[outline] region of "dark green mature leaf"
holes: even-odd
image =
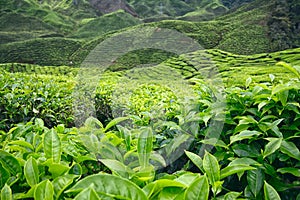
[[[35,189],[34,194],[34,199],[37,200],[53,200],[54,191],[52,183],[48,180],[45,180],[40,183],[39,183]]]
[[[2,163],[2,166],[8,170],[11,174],[16,175],[22,172],[22,168],[21,168],[20,164],[16,158],[11,154],[2,150],[0,150],[0,163]]]
[[[36,161],[33,157],[30,157],[26,162],[24,166],[24,174],[27,182],[29,186],[33,187],[35,185],[39,183],[39,174],[38,165]]]
[[[261,165],[260,163],[250,158],[245,157],[243,158],[236,158],[229,163],[229,166],[234,165],[254,165],[258,166]]]
[[[206,176],[205,175],[198,178],[189,186],[185,192],[185,199],[188,200],[196,199],[207,200],[209,196],[209,186],[208,181]]]
[[[54,129],[51,129],[51,130],[45,133],[44,140],[44,150],[46,158],[54,159],[53,160],[53,162],[59,163],[60,161],[62,149],[61,147],[61,143],[60,139],[58,135]]]
[[[107,196],[126,199],[144,200],[147,199],[147,198],[144,192],[138,186],[126,179],[108,174],[94,174],[96,175],[91,175],[86,177],[75,184],[72,188],[67,191],[67,193],[78,193],[92,185],[92,188],[99,194],[107,195]]]
[[[3,200],[13,200],[12,191],[10,187],[6,184],[5,184],[3,188],[1,190],[1,194],[0,199]]]
[[[288,173],[293,175],[297,177],[300,177],[300,169],[291,167],[287,167],[285,168],[281,168],[276,171],[282,174]]]
[[[87,188],[82,191],[77,195],[76,196],[74,199],[75,200],[101,200],[101,199],[96,192],[92,187],[89,187]]]
[[[300,160],[300,152],[296,145],[292,142],[290,142],[283,140],[281,145],[280,150],[281,152],[288,155],[289,156],[298,160]]]
[[[148,166],[151,153],[153,146],[153,133],[151,128],[149,127],[144,127],[143,129],[142,127],[138,140],[138,144],[137,148],[139,160],[141,167],[144,168]]]
[[[256,131],[252,131],[246,130],[244,131],[243,131],[236,135],[230,137],[230,144],[235,143],[233,142],[240,141],[246,139],[253,139],[257,136],[261,135],[263,133]]]
[[[265,200],[281,200],[280,196],[279,195],[274,188],[265,181],[264,182],[264,196]]]
[[[188,157],[198,168],[198,169],[204,173],[203,165],[203,161],[201,157],[194,153],[187,151],[185,151],[185,153]]]
[[[255,197],[259,194],[263,186],[264,182],[265,176],[264,172],[260,169],[254,169],[256,170],[251,170],[247,172],[247,178],[248,186],[250,190]]]
[[[208,179],[210,182],[212,184],[220,180],[220,167],[216,158],[211,154],[207,152],[206,152],[204,156],[203,163],[203,168],[208,177]]]
[[[257,158],[260,154],[259,149],[258,151],[258,147],[253,144],[248,144],[250,145],[244,144],[234,144],[232,147],[233,150],[235,154],[236,154],[240,157],[250,157]]]
[[[2,188],[5,184],[9,178],[10,176],[10,175],[9,171],[4,168],[1,163],[0,161],[0,188]]]
[[[263,153],[263,158],[265,158],[270,155],[272,154],[280,148],[283,138],[267,138],[265,139],[269,141],[269,142],[265,147],[265,149]]]
[[[220,175],[220,179],[223,179],[233,174],[246,171],[249,170],[254,170],[255,168],[248,165],[232,165],[228,166],[221,170]]]

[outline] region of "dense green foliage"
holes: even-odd
[[[31,122],[20,124],[6,132],[2,130],[0,135],[1,145],[0,163],[1,177],[1,196],[7,198],[13,195],[14,199],[28,198],[45,199],[73,198],[78,199],[87,198],[92,199],[113,197],[129,199],[162,199],[168,197],[183,199],[219,199],[230,198],[264,199],[295,199],[299,195],[298,186],[300,153],[299,148],[299,97],[300,84],[298,80],[284,83],[274,84],[275,77],[270,74],[270,81],[258,84],[251,83],[250,77],[243,87],[230,87],[226,89],[226,110],[213,109],[213,102],[214,92],[208,88],[204,90],[205,85],[199,81],[199,89],[203,91],[195,102],[185,103],[161,118],[151,118],[151,108],[148,115],[132,115],[112,120],[105,126],[99,121],[90,117],[82,128],[67,128],[63,125],[58,125],[50,129],[45,126],[43,120],[36,118]],[[226,117],[221,135],[209,135],[211,123],[218,122],[222,118],[213,118],[223,113]],[[206,145],[213,145],[211,153],[199,151]],[[147,101],[154,101],[159,99],[147,97],[142,93],[135,93]],[[180,162],[172,161],[170,155],[181,154]],[[166,174],[169,169],[178,172]],[[183,149],[183,144],[190,144]],[[294,71],[299,76],[300,72]]]
[[[58,199],[122,199],[225,200],[251,199],[266,200],[300,200],[300,94],[299,1],[263,0],[167,0],[160,1],[138,0],[103,1],[91,0],[1,0],[0,5],[0,195],[0,200],[23,199],[49,200]],[[176,49],[163,46],[169,35],[156,38],[164,48],[143,47],[144,37],[133,33],[137,30],[150,30],[160,33],[166,29],[179,32],[193,39],[201,47],[185,46],[184,54],[176,55]],[[112,60],[99,56],[105,67],[90,58],[97,60],[97,51],[112,55]],[[96,47],[103,41],[119,44],[107,46],[99,51]],[[137,44],[138,50],[128,46],[127,52],[127,40]],[[177,44],[190,43],[180,37]],[[131,33],[118,39],[120,33]],[[146,36],[153,32],[140,32]],[[105,3],[108,10],[101,8]],[[178,38],[169,37],[176,42]]]

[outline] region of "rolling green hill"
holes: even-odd
[[[158,5],[157,1],[127,1],[139,14],[140,20],[123,11],[119,11],[104,15],[91,6],[87,0],[69,1],[45,1],[28,0],[24,1],[10,0],[1,2],[0,27],[0,63],[11,62],[17,62],[34,63],[42,65],[68,65],[72,64],[79,65],[93,48],[102,41],[117,32],[122,32],[125,27],[126,30],[146,26],[164,28],[178,31],[196,40],[204,49],[218,49],[238,54],[253,54],[277,51],[285,49],[299,47],[299,17],[296,12],[300,4],[295,1],[283,3],[277,0],[268,1],[264,0],[243,4],[249,1],[183,1],[177,0],[161,1]],[[141,20],[145,20],[158,17],[156,22],[141,24]],[[54,55],[60,55],[55,61],[50,57]],[[236,8],[227,11],[225,5]],[[36,46],[42,43],[44,48]],[[166,18],[170,20],[158,20]],[[237,8],[240,4],[244,6]],[[77,45],[71,47],[73,43]]]

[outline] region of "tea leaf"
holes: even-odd
[[[185,192],[185,199],[195,199],[208,200],[209,194],[209,186],[208,181],[206,176],[205,175],[198,178],[189,186]]]
[[[264,182],[264,196],[265,200],[281,200],[280,196],[278,194],[274,188],[265,181]]]

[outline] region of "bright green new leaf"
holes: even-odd
[[[225,197],[224,195],[224,200],[235,200],[243,193],[235,192],[229,192],[227,193],[226,193]]]
[[[67,172],[70,168],[66,164],[54,163],[50,163],[48,164],[49,170],[49,171],[52,175],[53,178],[55,178],[62,175]]]
[[[279,195],[275,189],[265,181],[264,182],[264,199],[267,200],[281,200],[280,196]]]
[[[1,190],[1,194],[0,198],[1,197],[0,199],[3,200],[13,200],[12,191],[10,187],[6,184],[5,184],[3,188]]]
[[[300,177],[300,169],[291,167],[287,167],[285,168],[281,168],[276,171],[282,174],[288,173],[293,175],[297,177]]]
[[[252,78],[250,77],[248,78],[247,79],[245,84],[246,88],[248,88],[252,82]]]
[[[186,185],[180,182],[174,180],[168,179],[160,179],[146,185],[143,189],[148,198],[149,199],[151,199],[149,198],[157,195],[157,194],[163,190],[163,188],[168,187],[173,187],[186,188]]]
[[[265,149],[263,153],[263,158],[265,158],[270,155],[272,154],[280,148],[282,142],[282,138],[266,138],[269,142],[265,147]]]
[[[66,174],[67,175],[60,176],[54,179],[52,182],[54,190],[54,195],[55,199],[59,199],[59,198],[64,191],[66,190],[66,188],[72,184],[74,179],[78,177],[78,175]]]
[[[53,162],[59,163],[60,161],[62,149],[61,148],[61,143],[60,139],[58,135],[54,129],[51,129],[51,130],[45,133],[44,140],[44,150],[46,158],[53,159]]]
[[[26,162],[24,166],[24,174],[27,182],[29,186],[33,187],[35,185],[39,183],[39,172],[38,165],[36,161],[33,157],[30,157]]]
[[[264,183],[265,175],[262,169],[254,169],[256,170],[251,170],[247,172],[247,178],[248,186],[250,190],[255,197],[259,194],[262,188]]]
[[[76,196],[74,199],[75,200],[101,200],[101,199],[93,188],[94,187],[89,187],[87,188],[82,191],[77,195]]]
[[[98,193],[112,197],[115,197],[123,199],[128,199],[143,200],[147,199],[147,198],[144,192],[136,185],[132,182],[126,179],[112,175],[108,174],[94,174],[96,175],[91,175],[86,177],[78,182],[71,188],[67,191],[65,192],[70,193],[79,193],[93,184],[93,189]]]
[[[204,200],[208,200],[209,194],[209,184],[206,176],[205,175],[198,178],[189,186],[185,192],[185,197],[184,199],[188,200],[199,199]]]
[[[200,170],[204,173],[203,166],[203,161],[201,157],[194,153],[187,151],[185,151],[185,153],[188,157],[198,168]]]
[[[17,145],[25,147],[31,149],[29,150],[34,150],[34,147],[28,142],[20,140],[16,141],[12,141],[8,143],[11,145]]]
[[[203,168],[205,172],[207,175],[208,179],[212,185],[215,182],[220,180],[220,167],[217,160],[213,155],[208,152],[205,152],[205,153],[203,161]]]
[[[187,173],[185,173],[177,178],[173,180],[175,180],[176,181],[184,184],[188,187],[197,179],[201,176],[197,173],[185,172]]]
[[[157,199],[180,200],[184,199],[184,194],[185,190],[183,188],[177,187],[166,187],[159,193],[160,194],[156,197],[151,198],[151,200]]]
[[[35,189],[34,194],[34,199],[37,200],[53,200],[54,191],[52,183],[48,180],[45,180],[40,183],[39,183]]]
[[[127,172],[134,173],[132,170],[119,161],[111,159],[100,159],[101,162],[113,172],[125,178],[129,178],[129,173]]]
[[[22,169],[18,160],[11,154],[2,150],[0,150],[0,162],[4,168],[8,170],[11,174],[16,175],[19,173],[22,173]]]
[[[223,179],[233,174],[246,171],[249,170],[254,170],[255,168],[248,165],[230,165],[232,166],[228,166],[221,170],[220,175],[220,179]]]
[[[138,144],[137,148],[139,160],[141,167],[144,168],[148,166],[149,164],[150,157],[153,146],[153,137],[152,128],[148,127],[144,127],[143,129],[142,127],[138,140]]]
[[[116,118],[112,120],[108,123],[104,129],[104,133],[105,132],[111,128],[112,127],[120,123],[120,122],[130,119],[127,117],[119,117],[117,118]]]
[[[236,135],[230,137],[230,144],[235,143],[233,142],[240,141],[246,139],[253,139],[262,134],[263,133],[256,131],[252,131],[247,130],[243,131]]]

